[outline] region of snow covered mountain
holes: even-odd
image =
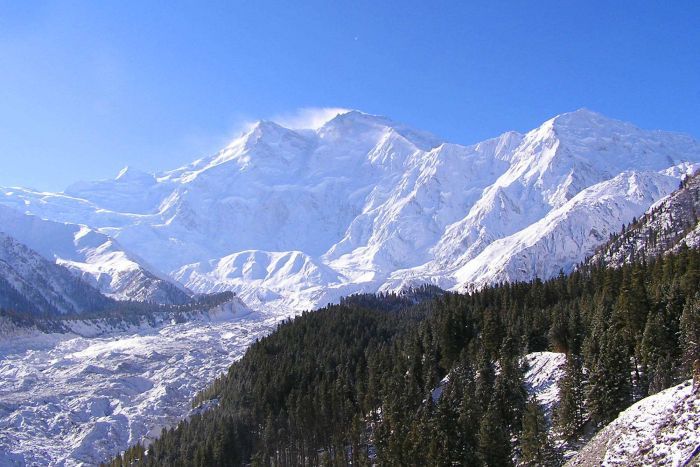
[[[36,252],[5,234],[0,233],[0,307],[46,315],[56,315],[70,313],[79,313],[108,306],[112,303],[98,291],[71,274],[68,270],[45,259]]]
[[[51,221],[85,225],[117,242],[148,264],[196,292],[234,290],[251,306],[279,306],[296,309],[313,308],[354,292],[388,290],[430,282],[445,288],[477,287],[493,281],[545,277],[571,269],[616,231],[676,188],[681,174],[700,159],[700,143],[688,136],[658,131],[649,131],[584,110],[557,116],[524,135],[512,132],[472,146],[452,144],[380,117],[353,111],[340,114],[316,129],[292,130],[264,120],[216,154],[175,170],[153,175],[126,168],[113,180],[75,183],[63,193],[48,193],[18,188],[0,188],[0,203]]]
[[[0,230],[18,239],[47,259],[63,266],[107,296],[120,300],[150,301],[165,304],[182,304],[188,301],[191,294],[182,286],[164,276],[145,264],[138,256],[124,250],[118,242],[106,235],[84,225],[54,222],[8,208],[0,205]]]

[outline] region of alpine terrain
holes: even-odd
[[[428,282],[446,289],[477,288],[497,281],[545,278],[570,270],[621,228],[676,188],[680,180],[700,159],[700,143],[687,136],[659,131],[646,131],[583,109],[555,117],[525,135],[513,132],[470,146],[449,143],[383,118],[354,111],[339,114],[316,129],[292,130],[269,121],[259,122],[220,152],[180,168],[153,175],[125,167],[114,180],[75,183],[60,194],[20,188],[0,188],[0,204],[34,218],[22,221],[3,210],[0,214],[9,234],[114,296],[180,303],[189,289],[196,293],[235,290],[250,306],[294,310],[313,309],[351,293],[395,290]],[[61,222],[56,238],[38,235],[38,221]]]
[[[451,143],[383,117],[345,110],[313,128],[291,129],[269,120],[256,123],[218,153],[155,175],[125,167],[114,179],[78,182],[58,193],[0,186],[0,461],[0,465],[209,465],[390,464],[546,465],[635,462],[622,431],[640,439],[639,446],[652,446],[651,437],[669,446],[695,426],[691,415],[671,421],[680,411],[698,412],[690,381],[700,333],[698,231],[700,143],[687,135],[642,129],[584,109],[554,117],[526,134],[512,132],[469,146]],[[645,450],[645,460],[673,465],[697,459],[692,440],[675,448]],[[644,413],[658,413],[666,422],[653,424]]]

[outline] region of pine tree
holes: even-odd
[[[531,395],[528,399],[523,416],[522,428],[522,432],[520,440],[522,453],[521,464],[528,466],[551,466],[558,465],[556,453],[554,447],[550,444],[544,413],[535,396]]]
[[[604,334],[601,345],[601,352],[591,375],[587,400],[592,420],[599,426],[610,422],[623,410],[629,406],[632,399],[631,394],[630,377],[631,369],[627,349],[618,329],[614,325]]]
[[[494,400],[489,406],[482,420],[479,431],[479,457],[484,465],[491,467],[499,467],[512,465],[510,437],[508,431],[507,422],[503,419],[500,408]]]
[[[512,433],[520,429],[522,414],[526,405],[527,393],[524,388],[523,377],[523,372],[518,363],[518,353],[513,340],[509,336],[504,341],[499,352],[501,356],[499,360],[500,368],[500,372],[496,376],[493,391],[493,396],[496,402],[501,409],[503,420],[509,421],[507,425]]]
[[[563,376],[558,383],[559,387],[560,400],[555,409],[554,415],[555,423],[557,428],[565,439],[573,439],[579,435],[584,423],[584,409],[585,397],[584,378],[581,357],[570,353],[567,358]]]

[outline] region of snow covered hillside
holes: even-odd
[[[603,465],[607,466],[654,465],[665,465],[677,467],[689,465],[697,465],[700,460],[700,397],[693,390],[690,380],[640,401],[621,413],[618,418],[602,430],[570,461],[565,465],[574,466]]]
[[[273,122],[261,121],[218,153],[180,168],[151,176],[128,167],[113,180],[75,183],[62,193],[49,193],[19,188],[0,188],[0,204],[49,220],[89,226],[91,232],[107,235],[129,259],[137,255],[155,276],[166,275],[196,292],[234,290],[252,306],[268,306],[299,310],[337,301],[340,296],[360,291],[391,290],[427,282],[459,290],[500,280],[544,277],[571,269],[616,231],[675,189],[689,162],[700,162],[700,143],[687,136],[659,131],[646,131],[585,109],[557,116],[524,135],[512,132],[471,146],[455,145],[380,117],[353,111],[340,114],[315,129],[291,130]],[[65,253],[47,247],[56,260],[98,277],[104,269],[110,278],[109,254],[102,258],[97,244],[86,249],[79,246]]]
[[[558,385],[559,381],[564,375],[564,367],[566,363],[566,355],[562,353],[548,352],[536,352],[525,355],[525,364],[528,366],[524,376],[524,383],[527,390],[528,394],[536,396],[538,402],[542,407],[549,422],[551,423],[551,418],[554,407],[559,400],[559,389]]]
[[[0,321],[0,351],[0,437],[0,466],[19,465],[94,465],[109,458],[130,445],[159,435],[162,427],[172,425],[188,413],[193,396],[241,356],[254,340],[270,332],[284,316],[253,312],[236,300],[184,323],[165,323],[152,327],[145,324],[119,331],[110,330],[104,325],[77,322],[72,325],[76,332],[67,334],[45,334],[17,328],[14,333]]]

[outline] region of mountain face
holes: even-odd
[[[700,171],[684,179],[679,189],[652,206],[643,216],[626,228],[622,234],[616,236],[591,258],[591,262],[599,262],[611,266],[620,266],[638,259],[655,257],[671,251],[675,251],[683,245],[693,248],[700,246],[700,224],[697,219],[700,212]]]
[[[586,110],[560,115],[524,135],[513,132],[470,146],[447,143],[384,118],[353,111],[338,115],[317,129],[292,130],[271,122],[260,122],[217,154],[174,170],[153,175],[126,168],[113,180],[75,183],[62,193],[47,193],[18,188],[0,188],[0,204],[52,221],[90,226],[91,231],[108,236],[147,264],[197,293],[232,289],[251,305],[314,308],[354,292],[397,289],[429,282],[444,288],[462,289],[502,280],[544,278],[573,268],[620,228],[678,187],[679,178],[700,160],[700,143],[684,135],[640,129]]]
[[[0,307],[9,309],[25,311],[43,315],[53,315],[71,313],[79,313],[104,308],[111,304],[110,300],[72,274],[68,270],[45,259],[39,254],[5,234],[0,233]]]
[[[123,249],[120,244],[109,236],[83,225],[54,222],[8,208],[0,205],[0,230],[17,239],[21,239],[22,243],[39,253],[46,259],[53,261],[69,270],[75,275],[109,297],[120,300],[128,299],[166,304],[182,304],[188,301],[191,294],[183,287],[155,271],[137,256]]]

